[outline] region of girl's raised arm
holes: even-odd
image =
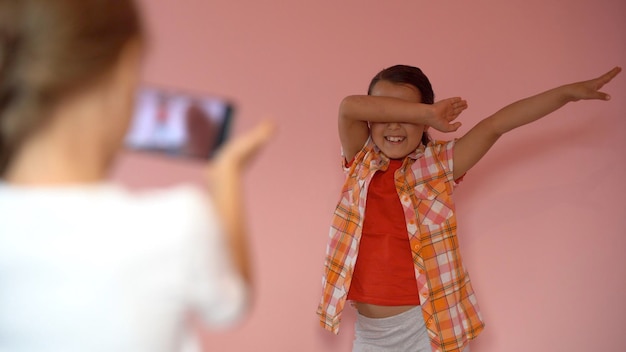
[[[505,107],[494,114],[481,121],[456,142],[454,154],[454,168],[453,173],[455,178],[460,177],[481,159],[501,135],[513,129],[537,120],[560,108],[570,102],[581,100],[609,100],[610,98],[607,94],[599,91],[603,86],[609,82],[622,70],[618,66],[600,77],[591,80],[574,83],[558,87],[514,103]]]
[[[462,125],[458,122],[452,123],[467,106],[467,102],[458,97],[445,99],[431,105],[418,103],[392,97],[363,95],[355,95],[344,98],[340,104],[338,120],[338,127],[340,139],[346,160],[351,160],[361,149],[367,140],[370,132],[368,122],[384,123],[389,122],[407,123],[428,125],[442,132],[450,132],[456,130]]]

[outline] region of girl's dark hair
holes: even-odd
[[[404,65],[395,65],[381,71],[372,79],[368,88],[368,95],[370,95],[374,86],[380,81],[386,81],[398,84],[410,84],[420,91],[422,99],[421,103],[428,104],[434,104],[434,94],[431,83],[422,70],[416,67]],[[431,141],[425,130],[422,136],[422,142],[425,146]]]
[[[0,0],[0,178],[23,141],[37,129],[45,125],[48,111],[59,101],[109,73],[114,66],[127,43],[133,39],[140,39],[143,35],[139,13],[133,0]]]

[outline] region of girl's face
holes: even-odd
[[[386,156],[392,159],[402,159],[417,149],[421,142],[422,135],[425,130],[425,126],[406,123],[397,123],[370,123],[370,131],[373,141]],[[394,83],[387,81],[378,81],[371,91],[371,96],[379,96],[392,97],[416,103],[421,103],[422,99],[420,91],[415,87],[411,85]]]

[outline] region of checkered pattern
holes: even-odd
[[[430,143],[427,147],[422,146],[407,157],[396,175],[395,183],[404,212],[413,258],[420,300],[433,351],[461,351],[468,341],[476,337],[484,327],[468,274],[462,263],[456,235],[457,224],[451,195],[456,184],[452,177],[454,141]],[[318,313],[322,327],[338,334],[340,321],[358,252],[358,247],[362,229],[368,187],[376,170],[386,170],[389,160],[370,139],[357,155],[349,168],[344,165],[347,176],[332,222],[325,264],[325,274],[322,279],[323,291]]]

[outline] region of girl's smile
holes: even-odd
[[[407,138],[405,137],[401,137],[389,136],[385,136],[385,140],[391,143],[398,143],[402,142]]]

